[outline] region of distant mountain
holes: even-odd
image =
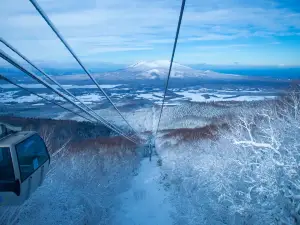
[[[168,73],[170,65],[170,61],[168,60],[157,60],[155,61],[141,61],[126,68],[122,71],[125,72],[130,73],[134,75],[136,79],[165,79]],[[192,69],[192,68],[182,65],[178,63],[174,62],[172,66],[172,71],[171,76],[175,78],[181,78],[190,76],[194,77],[197,76],[198,71]]]
[[[94,77],[99,80],[109,80],[113,81],[120,80],[165,80],[168,74],[170,64],[170,60],[157,60],[155,61],[141,61],[127,67],[123,69],[109,72],[94,74]],[[218,79],[216,80],[223,79],[235,80],[244,79],[253,79],[249,77],[231,74],[227,74],[215,72],[210,70],[197,70],[187,66],[174,62],[172,68],[171,75],[172,79]],[[89,78],[85,75],[67,75],[59,77],[60,80],[85,80]]]
[[[202,64],[192,65],[185,66],[174,61],[172,69],[171,77],[179,82],[183,78],[191,80],[196,79],[201,81],[201,79],[216,81],[247,80],[251,80],[255,81],[260,80],[269,81],[273,82],[278,80],[286,82],[290,80],[299,79],[300,77],[300,68],[256,67],[248,67],[239,65],[231,66],[222,66]],[[126,67],[124,66],[126,65],[101,62],[97,63],[85,63],[86,66],[96,79],[108,83],[120,81],[136,81],[143,80],[147,82],[165,80],[169,70],[170,62],[169,60],[156,60],[154,61],[141,61]],[[89,78],[77,64],[73,63],[64,63],[54,62],[50,64],[43,62],[36,62],[37,65],[50,75],[56,76],[61,82],[84,81],[88,82]],[[25,75],[19,70],[11,66],[5,65],[0,65],[0,73],[23,82],[30,82],[33,80]],[[29,68],[28,65],[24,64],[25,68]]]

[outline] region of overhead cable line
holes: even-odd
[[[122,132],[117,127],[107,121],[101,116],[96,113],[93,109],[86,105],[78,98],[69,91],[66,89],[58,82],[50,76],[43,71],[43,70],[38,67],[33,63],[26,57],[15,48],[2,38],[0,36],[0,42],[1,42],[11,50],[19,56],[33,67],[45,76],[55,84],[63,90],[68,94],[79,102],[83,105],[89,110],[95,114],[101,121],[104,121],[112,127],[120,132]]]
[[[80,117],[93,123],[96,122],[92,120],[82,115],[81,115],[75,111],[72,110],[67,108],[62,105],[58,103],[53,100],[50,100],[24,87],[10,80],[6,77],[5,76],[0,74],[0,80],[3,80],[23,90],[38,97],[42,99],[59,107],[63,108],[63,109],[68,111],[74,114],[75,114]]]
[[[122,118],[133,131],[137,134],[138,132],[133,128],[122,114],[117,107],[106,93],[100,86],[93,76],[91,74],[86,68],[81,61],[77,56],[70,46],[66,41],[52,22],[46,14],[45,12],[39,5],[36,1],[37,0],[30,0],[30,1],[39,13],[43,18],[48,25],[53,31],[60,40],[72,55],[84,71],[90,78],[93,82],[103,94],[106,98],[112,105],[114,108]]]
[[[186,0],[182,0],[181,10],[180,13],[177,28],[174,44],[169,68],[167,79],[165,87],[163,99],[159,116],[159,118],[155,135],[157,135],[157,131],[158,133],[160,123],[163,110],[165,102],[165,99],[168,88],[171,72],[174,58],[177,44],[177,42],[180,30],[181,24],[182,19],[185,6],[185,4]]]
[[[4,52],[1,49],[0,52],[0,57],[26,74],[31,77],[38,82],[42,84],[57,94],[71,104],[80,109],[90,116],[99,121],[106,126],[117,133],[136,144],[138,143],[129,137],[108,124],[106,122],[99,119],[88,111],[82,107],[78,105],[74,102],[68,97],[64,94],[58,90],[52,87],[49,83],[45,81],[41,78],[31,72],[30,72],[22,66],[15,60],[9,56]]]

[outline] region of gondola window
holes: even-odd
[[[14,178],[14,173],[12,161],[10,151],[10,149],[6,147],[0,147],[0,180],[3,181],[14,181],[15,177]]]
[[[22,181],[24,181],[49,159],[49,156],[45,145],[42,139],[36,134],[16,145],[16,150],[19,163],[21,178]]]

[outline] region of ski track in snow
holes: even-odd
[[[164,188],[161,182],[161,168],[157,164],[157,157],[153,157],[151,163],[148,158],[142,160],[137,176],[133,177],[131,183],[131,187],[128,191],[123,193],[118,197],[121,203],[121,207],[120,208],[115,216],[115,224],[122,225],[169,225],[174,224],[170,214],[175,211],[168,200],[169,194]],[[142,120],[147,119],[152,119],[152,123],[149,124],[153,133],[155,132],[157,124],[156,115],[156,108],[153,106],[151,111],[148,111],[148,116],[145,116]]]
[[[155,110],[156,112],[154,105],[152,108],[152,131],[153,135],[155,131],[155,126],[157,126],[156,123]]]
[[[160,182],[160,168],[156,162],[157,158],[153,157],[152,161],[150,163],[149,159],[144,159],[141,163],[138,175],[132,179],[130,190],[120,195],[119,198],[121,202],[121,208],[117,213],[115,219],[116,220],[114,224],[123,225],[169,225],[173,224],[171,216],[173,209],[168,199],[168,195],[169,193],[164,190],[163,186]]]

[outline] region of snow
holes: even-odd
[[[78,89],[97,89],[97,86],[95,85],[62,85],[64,88],[69,89],[75,88]],[[21,84],[19,85],[25,88],[39,88],[46,89],[46,87],[44,85],[40,84]],[[110,84],[107,84],[103,85],[98,85],[102,88],[107,89],[114,88],[124,85],[122,84],[116,84],[112,85]],[[1,84],[0,87],[4,89],[20,89],[14,85],[10,84]],[[56,88],[60,88],[56,85],[52,85],[52,87]]]
[[[174,210],[168,200],[169,194],[167,191],[165,191],[162,183],[160,183],[161,177],[161,170],[158,166],[156,162],[157,158],[153,157],[151,163],[148,159],[144,159],[141,164],[138,174],[132,181],[130,190],[120,195],[119,198],[121,202],[121,208],[118,212],[116,216],[116,220],[114,224],[123,225],[169,225],[173,224],[171,214]]]
[[[152,69],[147,72],[149,73],[159,73],[161,72],[157,69]]]
[[[14,92],[12,91],[10,92],[0,93],[0,102],[3,103],[31,103],[40,101],[44,101],[44,100],[37,96],[32,94],[28,95],[20,96],[15,96],[15,94],[19,91]],[[49,99],[57,101],[63,101],[65,100],[56,95],[52,94],[46,94],[44,93],[39,95],[48,99]]]
[[[160,68],[169,69],[170,63],[170,61],[168,60],[157,60],[153,61],[141,61],[135,64],[129,66],[128,68],[132,68],[144,70],[151,69],[155,69]],[[180,64],[175,62],[173,62],[172,68],[176,69],[180,69],[191,70],[191,68]]]
[[[104,100],[105,98],[106,97],[102,96],[99,94],[89,93],[91,94],[86,94],[79,96],[76,97],[85,103],[88,104],[88,103],[97,102]]]
[[[95,89],[99,88],[95,85],[62,85],[64,88],[69,89]],[[109,84],[104,84],[106,85],[98,85],[102,88],[105,89],[109,89],[118,87],[124,85],[122,84],[117,84],[113,85]]]
[[[141,61],[128,67],[124,70],[122,72],[122,77],[128,79],[165,79],[168,73],[170,65],[170,60],[157,60],[155,61]],[[197,70],[190,67],[179,64],[180,63],[173,62],[171,74],[172,77],[180,79],[187,78],[202,78],[209,79],[207,78],[216,79],[235,79],[233,80],[240,79],[248,79],[244,76],[234,75],[228,74],[224,74],[212,71],[207,71]],[[120,72],[116,73],[117,72],[112,72],[106,77],[120,76]],[[128,76],[123,76],[125,74]]]
[[[235,101],[258,101],[263,100],[274,99],[278,96],[240,96],[233,99]]]
[[[205,101],[205,98],[199,94],[194,93],[186,91],[187,92],[175,92],[176,94],[181,95],[182,95],[187,98],[194,102],[200,102]]]
[[[37,104],[33,104],[33,106],[42,106],[46,104],[43,103],[35,103]]]
[[[45,101],[44,100],[37,96],[32,94],[29,95],[19,96],[14,95],[19,92],[17,91],[10,91],[8,92],[0,93],[0,102],[3,103],[32,103],[41,101]],[[105,97],[99,94],[89,93],[91,94],[84,94],[80,96],[77,96],[77,98],[84,102],[86,104],[92,104],[93,102],[97,102],[101,101],[106,98]],[[51,94],[41,93],[40,95],[50,100],[62,101],[66,101],[65,100],[55,94]],[[37,103],[41,105],[43,103]],[[33,104],[36,105],[38,104]]]
[[[118,86],[122,86],[122,84],[112,85],[107,85],[109,84],[105,85],[100,85],[100,87],[106,89],[118,87]]]
[[[17,91],[9,91],[7,92],[3,92],[1,93],[0,91],[0,102],[5,103],[7,102],[7,99],[12,99],[14,95],[15,94],[19,92]]]
[[[28,102],[26,103],[39,101],[42,99],[37,96],[30,94],[32,95],[27,96],[23,96],[15,98],[13,97],[15,96],[8,94],[10,95],[6,95],[4,99],[2,96],[0,96],[1,100],[0,99],[1,103],[23,103]]]
[[[167,96],[166,104],[175,105],[181,104],[184,101],[200,102],[223,101],[256,101],[276,98],[276,93],[271,91],[260,91],[248,89],[238,90],[232,89],[216,90],[201,88],[179,88],[169,89],[179,96]],[[124,84],[119,84],[115,85],[100,85],[103,87],[110,88],[121,87],[111,91],[110,96],[121,101],[122,98],[133,98],[138,101],[141,99],[146,99],[151,101],[156,104],[161,104],[163,93],[161,89],[154,88],[151,90],[135,90],[128,87],[124,87]],[[27,95],[21,96],[17,94],[19,91],[3,89],[5,91],[0,93],[0,103],[34,103],[43,100],[33,95]],[[96,87],[93,85],[85,85],[81,86],[73,85],[64,85],[67,89],[74,88],[78,88],[76,96],[82,101],[87,104],[93,104],[93,102],[99,102],[103,100],[104,96],[96,91],[94,94],[92,90],[83,91],[82,89]],[[56,94],[40,93],[40,95],[49,99],[63,101],[65,101]],[[37,88],[38,86],[33,84],[33,87]]]
[[[161,100],[162,96],[163,98],[163,93],[159,92],[155,92],[151,93],[146,93],[138,94],[137,96],[138,98],[142,98],[150,100]]]
[[[261,100],[272,99],[276,98],[276,96],[253,96],[255,95],[248,96],[244,96],[228,95],[224,94],[208,93],[202,93],[194,91],[183,91],[181,92],[175,92],[176,94],[184,96],[184,97],[189,99],[193,102],[203,102],[222,101],[257,101]],[[209,95],[209,98],[208,99],[203,96],[204,94]]]
[[[59,224],[94,224],[147,225],[196,224],[233,224],[243,224],[238,222],[232,223],[225,221],[238,216],[229,213],[232,208],[226,208],[227,204],[218,199],[218,187],[214,182],[225,186],[227,181],[225,175],[230,174],[228,184],[236,184],[231,179],[237,177],[235,171],[231,172],[237,167],[231,167],[232,162],[239,157],[229,157],[233,149],[228,140],[221,142],[215,140],[211,143],[201,140],[183,145],[175,145],[177,140],[172,138],[170,146],[159,145],[162,150],[164,147],[164,168],[158,166],[156,162],[157,158],[153,157],[152,163],[147,158],[141,161],[137,175],[131,178],[129,189],[122,193],[113,191],[111,195],[106,194],[110,188],[97,183],[98,187],[89,192],[95,185],[95,175],[97,182],[101,182],[102,177],[97,177],[98,169],[91,177],[90,183],[87,187],[85,179],[78,179],[77,173],[55,176],[46,180],[46,184],[39,189],[29,208],[24,207],[19,221],[23,221],[24,214],[27,222],[23,224],[30,224],[34,221],[52,220]],[[191,127],[189,120],[196,126],[201,127],[201,120],[194,116],[205,117],[204,122],[209,121],[208,117],[215,118],[213,109],[217,109],[218,113],[227,114],[226,108],[211,106],[204,107],[200,104],[187,104],[174,110],[166,107],[161,122],[171,126],[167,128]],[[124,115],[135,128],[140,123],[144,129],[155,131],[160,108],[153,107],[129,112]],[[264,96],[239,96],[232,98],[227,98],[235,95],[214,93],[215,97],[206,100],[202,95],[213,93],[193,91],[176,92],[193,101],[210,101],[214,99],[224,101],[237,99],[241,100],[267,98]],[[86,166],[87,159],[93,161],[94,157],[88,157],[82,159],[82,165],[79,161],[67,160],[70,164],[56,170],[65,172],[67,167],[71,171],[85,169],[93,171],[98,164]],[[266,148],[271,148],[271,144],[245,140],[236,140],[233,144]],[[80,97],[89,103],[99,100],[102,96],[95,94],[85,94]],[[106,223],[102,220],[101,213],[105,210],[109,211],[109,216],[113,219],[112,223]],[[165,187],[162,178],[167,174],[172,181],[170,190]],[[78,220],[95,214],[99,221],[95,223],[90,221],[85,222]],[[160,92],[139,94],[144,98],[153,98],[157,95],[162,96]],[[66,183],[61,183],[64,177],[76,177]],[[234,193],[242,193],[236,185],[232,185]],[[118,180],[118,175],[111,176],[105,174],[109,179]],[[41,195],[44,202],[34,201],[34,199],[40,199]],[[107,199],[109,203],[103,206],[102,202]],[[116,124],[119,120],[109,117]],[[86,188],[81,192],[77,191],[82,187]],[[75,185],[77,180],[79,181],[77,190]],[[39,206],[41,210],[31,210]],[[69,190],[70,184],[75,192]],[[250,109],[249,114],[256,111]],[[71,197],[77,195],[79,199]],[[220,219],[224,215],[224,222]],[[111,116],[108,110],[106,115]],[[225,194],[232,193],[226,190]],[[237,111],[234,107],[230,110]],[[121,187],[126,186],[121,182]],[[227,172],[223,177],[223,171]],[[251,202],[252,206],[258,206]],[[250,214],[244,214],[246,218]],[[183,122],[179,123],[181,117]],[[244,196],[240,195],[242,201]],[[190,109],[185,106],[190,105]],[[262,213],[257,216],[265,215]]]
[[[166,103],[165,101],[164,106],[176,106],[181,104],[179,103]],[[155,102],[154,103],[160,106],[162,103],[162,101],[157,101]]]

